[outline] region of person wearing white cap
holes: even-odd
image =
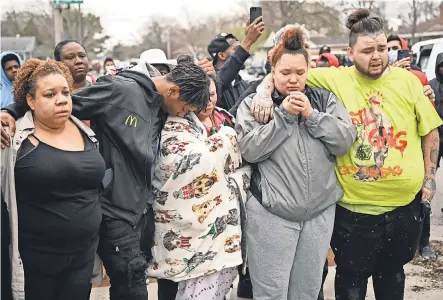
[[[144,62],[149,64],[153,66],[163,75],[165,75],[169,73],[175,66],[171,61],[167,59],[166,54],[160,49],[150,49],[143,52],[140,57],[140,62]]]

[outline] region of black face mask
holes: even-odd
[[[271,63],[269,59],[267,59],[265,66],[266,74],[270,74],[272,70],[272,68]]]

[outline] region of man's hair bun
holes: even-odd
[[[369,9],[365,8],[359,8],[350,14],[348,18],[346,23],[346,27],[351,30],[353,26],[364,19],[368,18],[370,16],[370,12]]]

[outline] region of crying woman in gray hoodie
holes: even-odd
[[[296,25],[280,31],[277,35],[277,43],[271,55],[271,61],[273,78],[272,82],[264,81],[257,89],[258,93],[249,95],[238,108],[236,128],[238,134],[240,150],[244,159],[253,165],[255,170],[252,179],[251,190],[252,194],[246,204],[247,218],[246,235],[248,262],[253,288],[254,300],[285,299],[317,299],[322,280],[322,273],[332,233],[335,213],[335,204],[343,196],[343,192],[337,182],[334,167],[335,157],[346,154],[349,150],[356,136],[356,132],[348,113],[339,100],[331,93],[325,90],[305,85],[310,58],[308,53],[309,41],[308,35],[303,26]],[[251,112],[252,102],[266,96],[267,93],[272,97],[273,106],[269,108],[274,116],[267,124],[260,124],[256,120],[261,112]]]

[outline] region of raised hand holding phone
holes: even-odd
[[[249,18],[248,24],[247,25],[245,29],[245,38],[241,45],[245,50],[249,52],[250,51],[250,47],[259,39],[263,32],[265,28],[265,25],[263,21],[263,17],[261,15],[261,7],[260,9],[260,14],[256,13],[253,13]],[[254,7],[253,7],[251,7],[251,12],[253,12]]]

